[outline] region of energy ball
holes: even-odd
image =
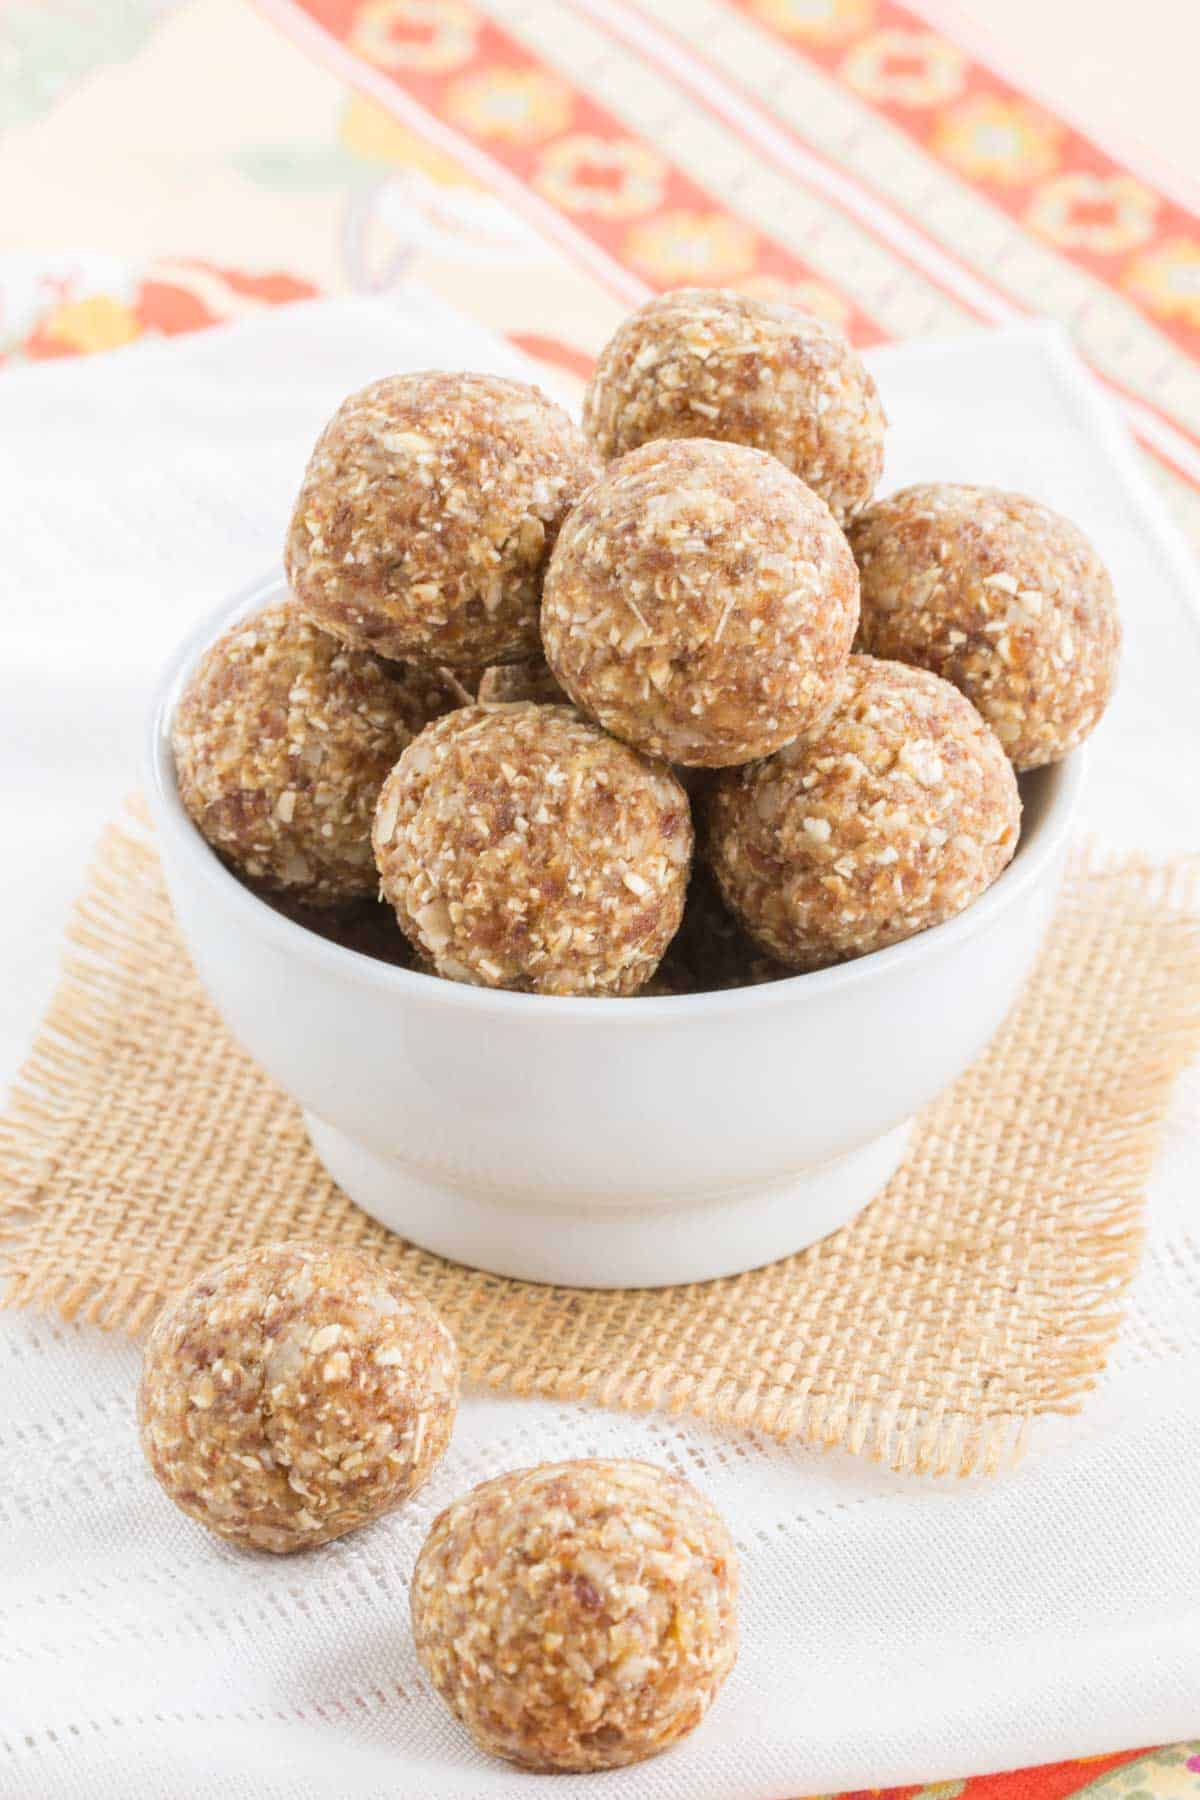
[[[863,656],[853,656],[835,710],[827,722],[763,763],[721,775],[708,800],[707,854],[725,901],[755,940],[771,955],[795,968],[814,970],[882,948],[950,918],[972,903],[1008,864],[1017,844],[1021,808],[1015,775],[995,734],[958,690],[925,670]]]
[[[520,1469],[481,1484],[438,1516],[417,1560],[411,1586],[412,1623],[418,1658],[435,1689],[483,1750],[537,1771],[586,1771],[626,1766],[667,1749],[697,1726],[737,1659],[737,1562],[730,1535],[715,1509],[685,1480],[638,1460],[581,1460]]]
[[[288,577],[302,608],[319,626],[352,645],[394,658],[461,669],[538,653],[538,607],[545,562],[565,514],[598,472],[591,448],[566,413],[533,386],[485,375],[429,372],[391,377],[348,397],[316,443],[294,510],[284,551]]]
[[[274,1243],[231,1258],[212,1269],[161,1310],[146,1345],[138,1401],[142,1447],[152,1472],[176,1506],[220,1536],[243,1546],[283,1553],[324,1543],[397,1507],[424,1481],[449,1442],[458,1399],[459,1361],[454,1339],[432,1308],[392,1272],[360,1254]]]
[[[645,444],[614,463],[568,516],[547,571],[542,614],[543,641],[550,669],[576,704],[617,737],[671,763],[717,767],[763,758],[788,742],[826,713],[852,643],[858,617],[858,579],[850,548],[824,502],[774,458],[761,451],[703,438]]]
[[[1108,704],[1116,681],[1121,632],[1110,576],[1083,534],[1065,518],[1027,497],[984,487],[932,483],[905,489],[867,509],[849,534],[861,573],[862,605],[859,645],[865,652],[926,667],[959,687],[990,723],[1017,769],[1028,770],[1063,758],[1093,730]]]
[[[651,976],[680,922],[694,841],[688,799],[670,771],[615,742],[568,707],[519,704],[464,708],[431,725],[403,754],[379,795],[373,841],[384,895],[394,905],[401,927],[441,976],[469,983],[548,994],[622,995],[634,992]]]
[[[207,842],[243,876],[312,906],[336,906],[373,893],[376,883],[369,833],[378,789],[403,749],[428,720],[456,704],[443,682],[429,673],[384,663],[369,653],[350,650],[306,620],[292,604],[270,606],[226,631],[203,655],[178,702],[173,729],[174,762],[181,801]]]
[[[656,438],[707,437],[753,446],[773,454],[825,500],[840,524],[852,517],[868,502],[882,469],[885,418],[871,374],[843,336],[827,323],[785,302],[749,298],[719,290],[693,288],[674,291],[652,300],[624,321],[602,353],[584,398],[583,424],[602,457],[609,460]]]

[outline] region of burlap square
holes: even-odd
[[[371,1222],[330,1182],[310,1149],[296,1108],[231,1041],[202,991],[176,930],[151,839],[133,815],[108,831],[73,924],[64,978],[0,1126],[0,1205],[4,1210],[10,1300],[137,1331],[166,1294],[214,1259],[257,1240],[293,1236],[361,1245],[398,1267],[441,1309],[457,1334],[469,1376],[493,1387],[634,1409],[667,1408],[885,1459],[898,1469],[937,1473],[994,1471],[1020,1451],[1032,1419],[1077,1410],[1105,1360],[1139,1251],[1143,1187],[1172,1078],[1200,1039],[1200,931],[1191,904],[1196,867],[1074,862],[1045,952],[1020,1004],[985,1056],[921,1118],[908,1162],[860,1219],[807,1252],[738,1278],[661,1291],[595,1292],[518,1284],[432,1258]]]

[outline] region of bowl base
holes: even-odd
[[[773,1184],[731,1190],[665,1206],[558,1199],[548,1204],[534,1195],[440,1183],[404,1164],[363,1147],[307,1112],[304,1120],[315,1151],[336,1184],[367,1213],[414,1244],[450,1260],[497,1275],[538,1283],[595,1288],[659,1287],[707,1280],[740,1273],[802,1250],[849,1221],[883,1188],[903,1158],[911,1129],[910,1121],[854,1150]]]

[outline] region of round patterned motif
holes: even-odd
[[[445,98],[445,113],[454,124],[485,139],[520,144],[538,144],[558,134],[568,126],[574,106],[568,87],[549,72],[504,66],[462,77],[450,85]]]
[[[396,71],[443,72],[463,65],[476,51],[479,21],[471,10],[456,0],[370,0],[357,11],[349,38],[350,47],[381,68]]]
[[[866,38],[846,56],[842,70],[845,80],[869,100],[906,107],[927,107],[942,104],[956,97],[962,89],[966,67],[964,55],[951,43],[930,33],[893,30],[879,31]]]
[[[1034,181],[1052,173],[1058,166],[1061,128],[1043,113],[1019,100],[993,95],[978,95],[967,98],[940,117],[933,133],[933,146],[946,160],[970,178],[1014,185]]]
[[[627,260],[663,287],[690,285],[712,285],[735,281],[755,267],[758,237],[750,227],[723,213],[678,210],[661,214],[630,232],[623,249]]]
[[[1080,171],[1046,182],[1032,198],[1027,217],[1031,227],[1062,247],[1104,255],[1136,249],[1152,237],[1160,204],[1158,197],[1127,174],[1104,177]]]
[[[608,219],[626,219],[652,211],[662,200],[666,170],[662,157],[632,139],[609,139],[587,134],[576,134],[558,141],[543,152],[533,184],[552,203],[569,213],[585,213]]]
[[[817,46],[845,43],[867,29],[875,16],[874,0],[751,0],[750,10],[769,27],[788,37]]]
[[[1164,318],[1179,320],[1200,331],[1200,240],[1184,237],[1173,237],[1145,253],[1131,264],[1124,277],[1124,286]]]

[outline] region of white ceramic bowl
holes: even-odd
[[[504,1275],[581,1286],[663,1285],[731,1274],[801,1249],[848,1220],[882,1188],[902,1157],[912,1117],[981,1052],[1014,1001],[1036,955],[1053,902],[1084,770],[1080,755],[1022,780],[1026,812],[1018,855],[992,888],[964,914],[901,944],[835,968],[741,991],[644,999],[550,998],[485,990],[409,972],[327,942],[264,905],[229,874],[192,825],[177,796],[169,733],[178,693],[204,647],[234,618],[283,596],[281,577],[262,582],[194,630],[166,669],[150,723],[149,784],[166,877],[180,925],[202,978],[236,1038],[302,1107],[314,1147],[334,1179],[364,1209],[410,1240],[453,1259]]]

